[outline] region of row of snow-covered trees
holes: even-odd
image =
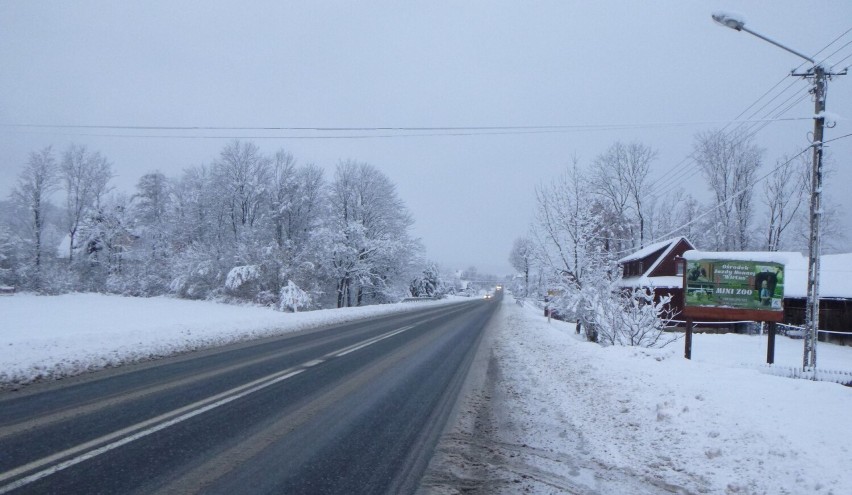
[[[692,157],[711,196],[710,201],[702,203],[678,186],[666,186],[666,177],[652,180],[650,172],[658,152],[640,143],[616,143],[583,168],[576,159],[561,176],[537,188],[535,217],[528,235],[517,239],[510,253],[510,261],[524,279],[514,290],[536,297],[550,296],[556,309],[573,316],[583,325],[589,338],[610,343],[659,344],[659,330],[667,316],[664,307],[654,302],[646,291],[631,293],[620,290],[617,260],[649,244],[678,236],[685,236],[701,249],[727,251],[758,250],[806,250],[808,228],[808,195],[811,169],[807,152],[779,160],[773,167],[763,164],[763,151],[748,139],[717,131],[697,134]],[[824,214],[824,222],[833,222],[830,207]],[[832,248],[827,238],[826,249]]]
[[[410,236],[412,219],[389,178],[370,164],[342,161],[330,179],[315,165],[298,165],[292,154],[282,151],[267,156],[252,142],[232,141],[211,164],[186,168],[179,177],[168,177],[157,171],[142,176],[132,195],[114,193],[109,184],[112,175],[110,163],[99,153],[74,145],[59,156],[50,148],[31,153],[10,200],[2,203],[0,231],[0,283],[41,292],[92,290],[138,295],[176,294],[188,298],[232,297],[291,309],[331,306],[342,307],[394,300],[404,295],[412,278],[422,267],[420,242]]]

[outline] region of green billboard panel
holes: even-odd
[[[784,264],[765,262],[724,260],[688,260],[686,268],[686,287],[685,302],[686,306],[714,307],[774,311],[783,311],[782,303],[784,292]]]

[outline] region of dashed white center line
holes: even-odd
[[[132,442],[249,395],[295,376],[332,358],[341,357],[411,329],[416,325],[410,325],[338,350],[324,356],[267,376],[172,411],[71,448],[0,474],[0,483],[68,457],[74,456],[57,464],[0,487],[0,495],[21,487]]]

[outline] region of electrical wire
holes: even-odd
[[[765,180],[779,169],[785,166],[812,148],[812,146],[808,146],[791,157],[785,162],[778,165],[767,173],[755,180],[754,184],[746,188],[741,189],[732,193],[730,197],[724,201],[713,206],[691,220],[652,240],[648,240],[648,244],[653,244],[668,239],[672,236],[686,227],[692,225],[710,214],[727,203],[735,200],[741,195],[758,184]],[[636,250],[632,248],[612,253],[613,255],[628,254]],[[851,134],[836,139],[852,136]]]
[[[53,124],[0,123],[0,127],[23,129],[73,129],[96,130],[170,131],[282,131],[347,132],[417,132],[418,134],[403,135],[407,137],[413,136],[470,135],[474,134],[537,133],[628,129],[639,128],[659,128],[730,123],[732,121],[685,121],[679,122],[620,123],[556,125],[506,126],[451,126],[429,127],[287,127],[281,126],[259,127],[199,126],[154,126]],[[115,134],[115,136],[145,137],[150,135],[139,135]],[[384,134],[374,137],[395,137],[399,134]],[[780,120],[802,120],[805,118],[785,118]],[[330,138],[350,137],[347,135],[335,135]],[[752,121],[757,123],[764,122],[765,118]],[[292,138],[302,138],[302,136],[288,136]],[[375,135],[362,135],[368,137]]]
[[[672,185],[677,183],[685,177],[693,175],[697,170],[698,166],[694,162],[687,168],[682,166],[686,161],[694,158],[691,153],[650,184],[650,189],[649,194],[652,196],[658,195]],[[800,80],[793,80],[790,85],[784,88],[781,92],[751,114],[748,118],[753,118],[770,103],[778,98],[786,92]],[[763,98],[788,78],[786,76],[777,83],[735,118],[735,122],[746,113],[749,109],[753,107]],[[740,122],[737,126],[727,132],[727,138],[739,131],[745,126],[746,122]],[[791,98],[789,98],[768,112],[764,116],[770,115]],[[724,132],[729,126],[729,124],[720,129],[719,132]],[[776,113],[777,117],[784,113]],[[747,134],[748,129],[746,133],[739,133],[739,135]]]
[[[683,167],[684,163],[695,157],[690,153],[661,175],[659,179],[651,182],[649,194],[656,199],[670,187],[678,183],[687,177],[691,177],[697,170],[696,162],[687,167]],[[785,76],[741,112],[733,119],[736,121],[784,82],[790,76]],[[833,39],[811,57],[815,59],[818,55],[826,50],[852,31],[851,27]],[[750,115],[749,118],[753,117],[770,103],[778,98],[798,82],[795,80],[782,91]],[[847,46],[852,42],[851,40],[824,58],[821,63]],[[729,132],[728,136],[742,128],[743,124],[739,125]],[[761,129],[753,132],[749,129],[748,133],[751,138]],[[801,62],[792,72],[804,66],[806,62]],[[729,124],[726,124],[719,132],[725,131]],[[851,55],[851,54],[835,63],[840,63]],[[773,113],[770,111],[767,115]]]
[[[664,194],[672,187],[678,184],[684,179],[692,176],[700,171],[700,167],[693,153],[691,153],[679,162],[680,167],[675,171],[665,175],[653,183],[648,192],[649,196],[655,199]],[[750,125],[743,128],[739,126],[725,133],[725,137],[730,138],[736,134],[732,140],[734,145],[738,145],[751,139],[755,136],[769,124],[759,126]],[[771,112],[775,112],[778,116],[782,115],[808,97],[808,93],[798,95],[799,98],[791,103],[789,103],[792,98],[796,98],[797,94],[794,94],[771,110]],[[779,111],[780,106],[786,104],[788,105]],[[689,160],[692,162],[684,166],[682,165]]]

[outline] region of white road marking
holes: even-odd
[[[411,325],[383,335],[349,347],[338,351],[333,352],[327,355],[329,357],[341,357],[350,353],[361,349],[385,339],[389,338],[412,328],[413,328],[413,325]]]
[[[76,456],[8,484],[0,487],[0,495],[21,487],[65,469],[177,424],[295,376],[334,357],[340,357],[401,333],[415,327],[410,325],[341,349],[328,354],[320,359],[315,359],[294,367],[275,373],[156,417],[125,428],[82,444],[0,474],[0,483],[22,474],[42,467],[69,456]],[[87,450],[106,442],[111,442],[96,448]]]

